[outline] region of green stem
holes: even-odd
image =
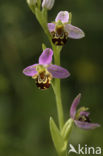
[[[53,87],[56,99],[57,106],[57,110],[58,116],[59,126],[60,130],[62,130],[64,123],[64,119],[63,110],[61,96],[61,88],[60,79],[55,79]],[[60,48],[53,46],[54,56],[55,63],[56,65],[60,65],[60,52],[61,48]]]
[[[56,97],[57,109],[58,117],[60,130],[62,130],[64,123],[63,111],[61,98],[61,94],[60,81],[59,79],[55,79],[55,87],[53,88],[55,88],[54,92]]]

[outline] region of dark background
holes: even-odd
[[[7,0],[5,1],[1,0],[0,3],[0,95],[0,156],[44,156],[48,155],[51,156],[56,155],[52,142],[49,130],[49,117],[53,116],[57,124],[56,106],[55,99],[52,88],[45,91],[42,91],[36,88],[34,80],[22,74],[22,70],[26,67],[37,62],[39,56],[42,51],[41,44],[45,42],[48,47],[50,46],[46,37],[40,26],[32,13],[28,7],[25,0]],[[55,17],[60,10],[66,10],[71,11],[73,16],[72,20],[72,24],[79,27],[84,30],[86,37],[80,40],[69,40],[61,53],[61,64],[70,71],[71,75],[68,79],[62,81],[62,97],[65,116],[66,120],[69,116],[69,109],[73,99],[80,91],[82,93],[82,97],[80,105],[82,105],[90,108],[91,116],[93,122],[103,123],[103,75],[102,71],[103,65],[103,0],[66,0],[60,1],[56,0],[54,8],[49,13],[49,22],[53,21]],[[85,131],[75,127],[70,138],[70,142],[76,147],[78,143],[82,146],[86,144],[94,147],[99,146],[103,147],[103,127],[90,131]]]

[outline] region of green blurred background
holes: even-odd
[[[36,88],[34,80],[22,74],[22,70],[29,65],[33,64],[38,61],[38,57],[42,51],[41,45],[43,42],[50,46],[46,37],[40,26],[26,4],[26,0],[16,0],[18,1],[10,0],[0,0],[0,95],[0,156],[47,156],[47,155],[51,156],[56,155],[52,142],[49,130],[49,117],[53,116],[57,124],[57,120],[55,99],[52,88],[45,91],[42,91]],[[71,75],[68,79],[62,81],[62,97],[65,116],[66,120],[69,116],[69,109],[73,99],[80,91],[82,93],[82,97],[80,105],[83,106],[90,107],[91,117],[94,122],[103,123],[103,87],[103,75],[102,71],[103,63],[103,0],[64,0],[62,1],[56,0],[54,8],[49,13],[49,22],[53,21],[58,11],[63,10],[71,11],[73,16],[72,24],[83,29],[86,35],[86,37],[81,40],[69,40],[61,53],[61,64],[70,71]],[[103,127],[90,131],[85,131],[75,127],[70,138],[70,142],[75,146],[79,143],[82,147],[85,143],[89,146],[99,146],[103,147]]]

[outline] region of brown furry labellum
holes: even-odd
[[[81,121],[87,122],[90,123],[91,121],[88,116],[80,116],[78,120]]]
[[[36,85],[39,89],[44,90],[49,88],[51,84],[51,78],[52,80],[51,74],[48,73],[47,75],[45,72],[41,72],[37,77],[35,80],[36,84]]]
[[[66,43],[68,38],[68,34],[65,32],[60,35],[59,35],[55,32],[54,31],[51,33],[52,37],[52,41],[55,45],[62,46]]]
[[[52,40],[52,41],[55,45],[62,46],[65,44],[68,38],[68,33],[64,31],[64,30],[63,26],[57,26],[55,31],[53,31],[51,32]]]

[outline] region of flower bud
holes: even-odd
[[[38,0],[27,0],[28,5],[35,5],[37,1]]]
[[[54,4],[55,0],[43,0],[42,5],[43,8],[47,8],[45,9],[51,10]]]

